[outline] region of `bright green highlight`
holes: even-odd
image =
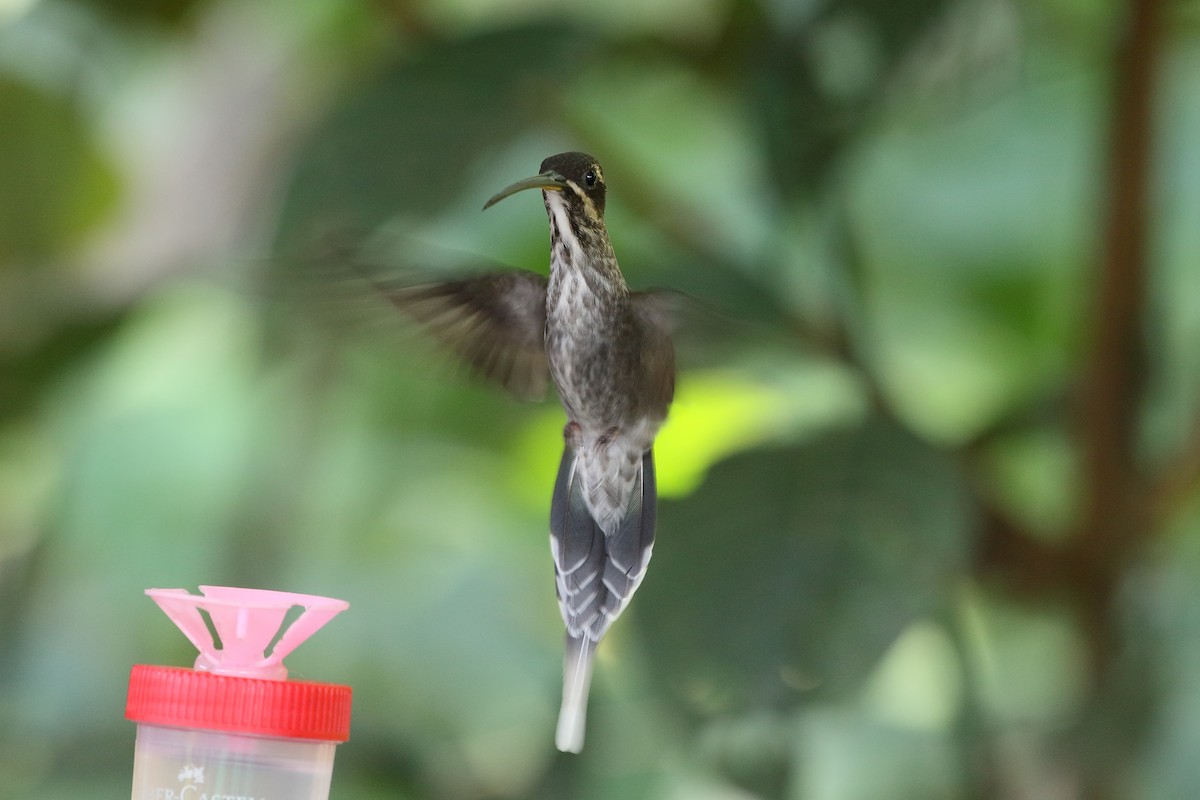
[[[834,365],[814,362],[794,370],[761,375],[727,369],[688,372],[680,375],[675,400],[655,445],[656,470],[660,497],[683,497],[701,485],[710,467],[731,455],[766,443],[790,441],[809,432],[860,419],[866,404],[852,373]],[[551,486],[561,453],[558,444],[566,417],[558,407],[549,407],[521,434],[512,487],[532,504],[545,504],[550,496],[544,486]]]

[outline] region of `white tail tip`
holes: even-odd
[[[592,673],[592,655],[596,644],[585,639],[582,643],[569,639],[564,667],[563,694],[556,734],[556,746],[561,752],[580,753],[584,745],[588,698]]]
[[[578,754],[582,751],[585,735],[586,707],[568,708],[564,706],[560,713],[556,735],[556,746],[559,751]]]

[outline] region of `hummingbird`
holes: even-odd
[[[586,153],[567,152],[545,158],[537,175],[515,182],[489,199],[483,209],[523,190],[540,189],[550,227],[549,279],[533,271],[505,270],[388,291],[393,301],[430,327],[476,371],[524,397],[537,397],[552,381],[566,415],[563,451],[551,499],[549,529],[558,603],[566,630],[562,699],[555,744],[561,751],[579,753],[584,743],[586,712],[596,648],[614,621],[622,614],[645,575],[654,543],[657,489],[652,445],[674,395],[675,371],[669,308],[664,293],[631,291],[617,262],[604,220],[607,187],[600,164]]]

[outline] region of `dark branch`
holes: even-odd
[[[1161,0],[1130,0],[1124,37],[1116,54],[1108,156],[1109,198],[1096,285],[1098,291],[1088,334],[1089,354],[1079,388],[1078,423],[1084,492],[1084,510],[1077,538],[1078,551],[1098,576],[1111,580],[1136,544],[1144,527],[1145,495],[1135,456],[1136,429],[1144,380],[1144,316],[1147,279],[1150,168],[1153,138],[1152,116],[1155,80],[1160,48]]]

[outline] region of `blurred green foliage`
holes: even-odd
[[[1115,486],[1090,486],[1080,378],[1093,358],[1097,276],[1111,191],[1105,156],[1114,124],[1111,55],[1127,33],[1123,7],[1094,0],[682,0],[576,5],[525,0],[0,2],[0,721],[0,797],[120,797],[130,784],[134,726],[121,718],[131,663],[189,664],[190,646],[140,593],[148,586],[247,585],[345,597],[352,608],[289,660],[293,675],[355,686],[354,736],[338,752],[333,798],[631,798],[825,800],[963,798],[1192,797],[1200,736],[1199,292],[1200,234],[1200,33],[1194,7],[1173,5],[1160,33],[1151,188],[1150,281],[1133,449],[1142,495],[1134,546],[1089,552],[1088,503]],[[577,758],[553,752],[561,636],[546,545],[546,519],[563,415],[554,401],[524,406],[472,383],[393,318],[385,302],[314,281],[312,265],[339,241],[387,268],[449,271],[482,259],[544,269],[546,220],[532,193],[480,214],[485,197],[563,149],[592,151],[605,163],[613,241],[632,285],[666,285],[693,295],[707,312],[681,332],[679,394],[657,452],[663,497],[655,558],[644,586],[599,653],[587,749]]]

